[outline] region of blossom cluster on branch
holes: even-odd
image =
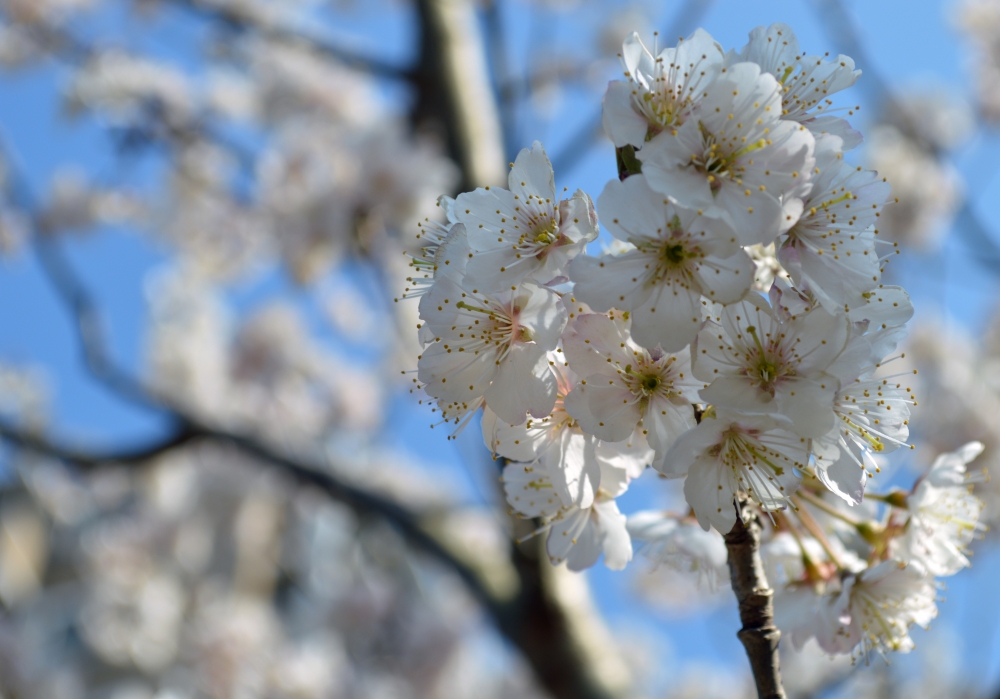
[[[726,51],[701,29],[671,48],[649,51],[634,33],[622,46],[623,79],[611,82],[604,97],[603,126],[616,148],[618,172],[594,203],[589,194],[557,189],[552,166],[540,142],[520,152],[510,170],[507,190],[490,186],[439,201],[446,221],[424,223],[405,296],[419,297],[421,343],[416,382],[446,423],[461,431],[481,409],[485,446],[505,461],[502,483],[514,513],[537,521],[551,560],[579,571],[599,560],[618,570],[631,561],[634,546],[658,561],[702,571],[719,568],[721,537],[732,529],[747,507],[765,512],[764,560],[778,589],[779,619],[797,646],[813,636],[829,654],[911,649],[910,625],[926,625],[935,614],[936,580],[968,565],[967,545],[982,527],[966,464],[982,450],[976,442],[941,457],[911,492],[865,492],[884,454],[908,445],[912,373],[891,368],[913,309],[905,289],[881,282],[884,263],[897,249],[879,239],[878,222],[891,189],[883,177],[849,163],[845,156],[863,140],[830,99],[860,77],[852,58],[806,55],[788,25],[755,28],[744,49]],[[640,512],[626,518],[615,501],[648,466],[670,479],[683,479],[688,513]],[[614,240],[601,256],[588,256],[586,248],[599,237],[598,215]]]

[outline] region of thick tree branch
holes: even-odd
[[[336,475],[336,467],[318,462],[312,463],[301,456],[293,458],[249,437],[218,430],[186,419],[179,430],[161,441],[135,448],[99,453],[59,444],[40,434],[0,421],[0,439],[20,448],[46,455],[88,470],[114,464],[141,464],[155,457],[198,440],[231,445],[262,462],[277,467],[301,484],[314,486],[332,498],[349,506],[358,514],[378,516],[393,524],[410,544],[441,562],[463,580],[473,594],[493,615],[497,615],[504,602],[491,594],[476,570],[451,552],[421,524],[419,516],[393,501],[347,482]]]
[[[759,551],[761,527],[758,517],[743,502],[737,508],[737,521],[733,528],[724,538],[727,546],[732,588],[738,601],[741,621],[743,626],[737,635],[743,644],[748,656],[760,699],[785,699],[786,695],[781,684],[778,649],[780,632],[773,622],[773,593],[768,584]],[[744,522],[743,516],[749,516],[749,521]]]
[[[420,63],[417,79],[418,98],[414,111],[415,121],[420,125],[438,130],[445,139],[451,156],[459,165],[462,175],[458,191],[466,191],[481,186],[504,183],[504,154],[498,110],[484,56],[484,43],[473,3],[468,0],[418,0],[417,5],[422,33]]]

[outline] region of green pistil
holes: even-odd
[[[642,379],[641,384],[644,390],[651,393],[655,391],[660,384],[660,379],[656,376],[647,376]]]
[[[783,85],[785,81],[794,71],[796,66],[787,66],[783,72],[782,76],[779,78],[779,82]]]
[[[662,254],[663,259],[671,266],[678,266],[682,264],[689,258],[693,256],[690,252],[689,253],[681,243],[664,246]]]

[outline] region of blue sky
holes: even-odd
[[[82,369],[76,340],[65,314],[29,251],[0,261],[0,359],[45,366],[52,386],[54,423],[59,433],[100,445],[124,438],[139,441],[164,429],[160,416],[122,403],[91,380]],[[939,85],[968,95],[970,57],[952,28],[951,3],[896,0],[863,1],[846,2],[874,65],[858,67],[879,72],[896,90]],[[0,135],[18,149],[22,167],[36,193],[43,191],[48,178],[58,166],[75,162],[98,179],[113,168],[108,142],[94,117],[68,120],[60,114],[58,87],[67,74],[57,66],[47,65],[0,78]],[[111,229],[68,243],[69,256],[105,311],[112,351],[128,367],[140,369],[146,313],[144,288],[147,273],[165,261],[165,252],[134,231]],[[734,631],[739,627],[734,604],[724,604],[706,617],[667,618],[636,599],[630,576],[598,568],[589,573],[601,607],[617,629],[643,628],[669,641],[675,663],[699,659],[741,669],[744,659]],[[898,271],[917,305],[917,320],[944,316],[977,336],[993,309],[997,283],[973,258],[960,236],[950,236],[939,250],[901,260]],[[1000,686],[1000,598],[989,585],[1000,573],[1000,552],[984,549],[973,568],[949,580],[949,590],[932,633],[960,639],[962,663],[987,688]],[[751,28],[779,20],[793,26],[805,51],[839,51],[810,0],[719,0],[709,4],[700,23],[726,48],[741,48]],[[485,455],[477,463],[478,437],[472,428],[456,443],[445,443],[443,432],[426,429],[431,417],[404,395],[393,402],[391,442],[419,449],[419,460],[458,476],[469,498],[478,498]],[[505,6],[504,17],[515,71],[554,52],[536,52],[538,34],[572,53],[594,23],[594,8],[566,14],[514,1]],[[331,28],[342,43],[402,64],[414,54],[410,11],[394,2],[389,13],[360,2]],[[128,17],[109,11],[83,25],[85,30],[113,34],[124,44],[149,51],[190,70],[199,69],[193,50],[201,25],[170,13],[153,41],[127,31]],[[1000,182],[990,176],[1000,148],[996,134],[969,141],[955,155],[956,164],[974,177],[969,186],[982,220],[997,221]],[[548,124],[522,117],[517,149],[543,138],[551,154],[558,154],[568,135],[597,112],[600,95],[570,89],[562,96],[561,120]],[[314,295],[289,283],[280,273],[272,273],[230,292],[238,309],[250,309],[276,294],[297,301],[312,318],[318,313]],[[596,146],[569,171],[556,173],[558,185],[587,190],[595,199],[614,172],[614,157],[609,143]],[[655,506],[663,486],[646,477],[626,497],[623,510]],[[856,123],[864,130],[873,111],[867,92],[857,87],[840,103],[863,106]],[[667,28],[682,4],[669,1],[650,14],[658,27]],[[133,173],[140,188],[155,180],[156,163]]]

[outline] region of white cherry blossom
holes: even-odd
[[[790,423],[783,418],[764,415],[743,415],[727,411],[707,413],[699,425],[679,438],[663,460],[655,464],[659,471],[670,478],[685,477],[684,493],[699,523],[707,531],[711,525],[722,534],[729,533],[736,521],[736,497],[742,491],[766,511],[782,510],[800,483],[800,472],[808,461],[808,441],[792,433]]]
[[[801,197],[809,193],[809,181],[814,165],[814,137],[803,125],[781,119],[781,92],[779,83],[753,63],[738,63],[731,66],[708,87],[692,116],[679,126],[660,133],[637,153],[651,188],[680,205],[694,209],[709,217],[720,218],[735,231],[743,245],[766,244],[795,224],[802,211]]]
[[[546,549],[552,563],[557,566],[565,561],[570,570],[579,571],[592,566],[603,552],[606,566],[615,570],[622,570],[632,558],[632,548],[626,525],[626,517],[620,513],[614,498],[627,489],[627,478],[614,478],[620,475],[615,469],[608,469],[609,477],[604,480],[613,490],[600,489],[589,507],[563,507],[548,476],[528,464],[510,463],[504,468],[503,481],[508,503],[520,516],[545,519],[545,524],[533,534],[547,533]]]
[[[665,48],[654,57],[642,43],[637,33],[633,32],[624,42],[620,56],[626,80],[610,82],[603,101],[603,124],[605,132],[618,148],[629,145],[639,148],[650,138],[665,129],[683,123],[706,88],[721,69],[724,57],[721,46],[703,29],[697,29],[687,40],[681,39],[675,48]]]
[[[618,442],[630,438],[638,423],[651,448],[655,449],[657,461],[661,460],[678,436],[695,425],[692,402],[699,385],[691,375],[689,354],[686,349],[672,355],[657,348],[646,350],[630,339],[628,321],[620,317],[601,314],[579,315],[563,338],[565,352],[571,367],[582,379],[566,399],[566,409],[584,430],[607,442]]]
[[[548,476],[563,506],[590,507],[600,486],[603,468],[621,469],[628,478],[637,477],[652,460],[653,454],[641,433],[636,432],[625,441],[608,444],[583,431],[575,419],[566,412],[564,402],[578,380],[560,351],[549,352],[549,363],[557,380],[557,395],[552,414],[539,419],[530,418],[522,425],[511,426],[498,418],[489,407],[484,411],[482,427],[485,444],[493,452],[514,461],[526,462]]]
[[[937,588],[933,579],[925,576],[918,568],[893,560],[887,560],[868,569],[858,575],[846,578],[839,596],[826,601],[823,619],[828,623],[817,629],[816,638],[823,650],[833,654],[853,654],[867,658],[872,651],[882,654],[886,651],[908,652],[915,647],[908,630],[914,625],[926,628],[937,613],[936,600]]]
[[[831,315],[819,307],[782,324],[763,298],[752,294],[745,300],[722,309],[717,319],[708,320],[699,334],[693,349],[693,370],[696,377],[706,383],[700,394],[702,400],[717,406],[750,413],[776,413],[784,415],[792,421],[792,428],[803,437],[819,437],[828,432],[834,424],[833,399],[839,387],[837,379],[825,372],[846,346],[849,332],[847,318]]]
[[[837,312],[852,300],[855,294],[870,290],[878,284],[881,274],[878,255],[875,248],[875,221],[889,194],[889,185],[874,172],[856,168],[844,162],[840,149],[841,139],[828,136],[817,139],[816,166],[812,191],[804,200],[804,211],[795,226],[790,229],[779,251],[779,259],[798,287],[807,289],[831,312]]]
[[[861,503],[869,472],[878,470],[875,457],[893,451],[906,444],[909,434],[910,404],[916,402],[909,381],[913,376],[910,372],[885,376],[875,376],[884,355],[876,338],[876,346],[866,337],[854,337],[831,373],[848,373],[834,399],[833,411],[837,418],[835,428],[813,441],[817,477],[834,493],[852,505]],[[860,359],[860,365],[849,369],[844,358],[850,355]],[[848,380],[849,375],[857,375],[856,379]]]
[[[531,148],[520,151],[508,178],[509,190],[490,187],[459,195],[455,204],[455,218],[466,225],[472,255],[467,270],[482,290],[495,291],[506,289],[526,278],[545,284],[565,274],[568,262],[598,236],[597,217],[590,196],[578,190],[568,199],[560,201],[556,192],[553,169],[543,147],[536,141]]]
[[[972,474],[967,472],[967,464],[983,452],[984,446],[979,442],[971,442],[953,453],[941,454],[905,501],[910,516],[906,531],[899,541],[897,555],[904,560],[917,562],[934,576],[951,576],[970,564],[968,546],[974,538],[987,529],[979,520],[985,503],[972,493],[972,483],[984,480],[985,472]]]
[[[852,86],[861,74],[850,57],[839,55],[833,62],[818,56],[808,56],[801,51],[793,30],[787,24],[775,23],[767,27],[760,26],[750,32],[748,43],[737,57],[730,57],[730,61],[736,60],[755,62],[765,72],[775,77],[781,85],[782,95],[783,118],[802,123],[816,135],[831,134],[843,139],[845,149],[852,149],[862,142],[861,134],[839,117],[819,115],[833,105],[828,96]]]
[[[696,522],[657,511],[641,511],[629,516],[627,527],[638,553],[657,565],[664,564],[681,572],[697,573],[699,582],[705,581],[713,591],[720,577],[724,580],[727,573],[727,550],[724,542],[717,532],[705,531]]]
[[[460,275],[464,274],[469,255],[466,231],[464,225],[458,223],[454,216],[454,199],[442,195],[438,201],[439,207],[444,211],[446,218],[444,222],[426,218],[418,224],[420,231],[416,236],[419,246],[418,252],[408,255],[411,259],[410,266],[415,272],[406,279],[407,284],[400,298],[410,298],[422,296],[431,288],[439,272]]]
[[[669,353],[681,350],[693,341],[703,320],[701,297],[723,304],[737,301],[745,294],[753,280],[754,266],[748,255],[740,249],[734,233],[719,220],[701,216],[692,210],[674,205],[667,199],[649,189],[644,177],[635,174],[623,181],[611,180],[598,201],[605,225],[616,239],[631,244],[635,248],[619,255],[579,256],[570,266],[571,276],[575,282],[574,295],[598,311],[607,311],[613,307],[631,312],[633,339],[646,348],[660,347]]]
[[[481,293],[468,278],[461,282],[453,275],[443,275],[420,301],[421,316],[434,339],[418,360],[418,378],[427,393],[436,401],[444,419],[458,423],[486,401],[496,414],[510,424],[524,423],[527,411],[536,417],[546,417],[552,410],[556,397],[556,379],[550,369],[546,353],[556,347],[568,313],[555,292],[527,282],[514,289],[493,294]]]

